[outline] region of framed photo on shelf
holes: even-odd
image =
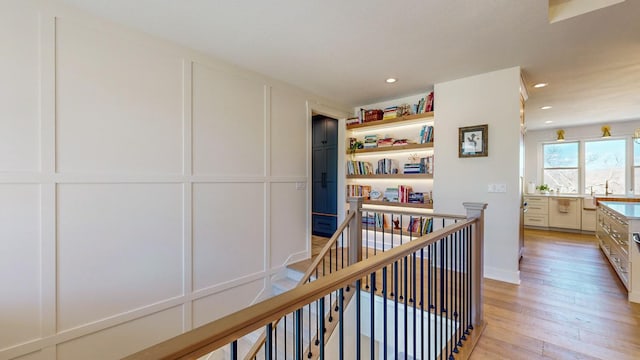
[[[488,156],[488,124],[464,127],[459,128],[459,158],[470,157],[484,157]]]

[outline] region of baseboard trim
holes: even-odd
[[[487,278],[500,281],[514,284],[519,285],[521,281],[520,278],[520,271],[510,271],[502,269],[492,267],[484,266],[484,277]]]

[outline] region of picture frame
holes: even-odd
[[[476,157],[488,157],[488,124],[483,125],[460,127],[459,130],[459,158]]]

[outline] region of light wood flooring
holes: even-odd
[[[486,279],[484,286],[484,314],[487,325],[471,356],[471,360],[490,359],[617,359],[640,359],[640,304],[628,303],[625,289],[597,246],[594,235],[535,230],[525,230],[525,255],[521,262],[521,284],[517,285]],[[328,239],[314,236],[312,251],[316,255]]]
[[[640,305],[627,302],[626,290],[597,246],[595,236],[534,230],[526,230],[525,235],[525,254],[521,264],[521,282],[519,286],[491,280],[485,280],[484,293],[484,312],[487,326],[471,356],[473,360],[490,359],[640,359]]]

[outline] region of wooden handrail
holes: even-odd
[[[211,352],[276,320],[338,289],[346,286],[374,272],[440,240],[466,227],[480,222],[479,218],[471,218],[456,223],[389,250],[318,279],[313,282],[304,284],[284,293],[207,324],[129,356],[125,360],[160,359],[196,359]]]
[[[297,287],[307,282],[317,267],[327,254],[348,225],[355,215],[354,211],[348,213],[346,217],[333,235],[321,250],[306,271],[297,285]],[[245,357],[245,360],[254,358],[257,353],[266,341],[266,334],[264,331],[254,343]],[[273,322],[274,329],[278,324],[280,319],[278,319]]]

